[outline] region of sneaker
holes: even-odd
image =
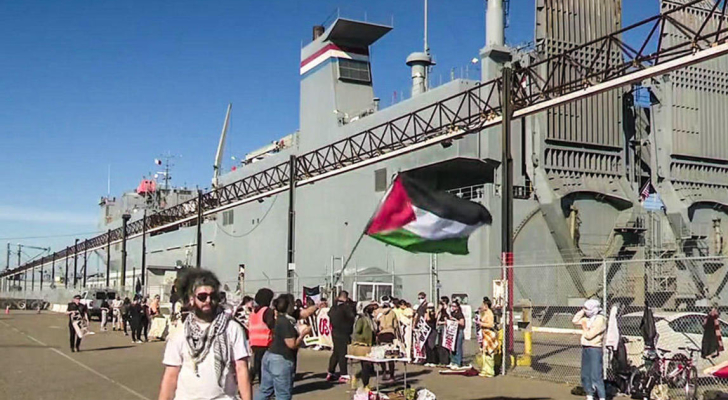
[[[339,383],[348,383],[350,379],[350,376],[348,375],[343,375],[339,377],[338,382]]]
[[[450,364],[446,367],[450,369],[452,370],[455,370],[459,368],[460,367],[453,363]]]
[[[328,382],[332,382],[337,380],[338,379],[334,374],[330,373],[328,373],[326,377],[326,381]]]

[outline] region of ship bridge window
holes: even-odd
[[[223,211],[223,218],[222,225],[225,226],[232,225],[234,222],[234,214],[233,210]]]
[[[367,83],[371,83],[370,65],[368,61],[364,61],[344,59],[338,59],[339,79]]]

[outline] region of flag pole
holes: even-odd
[[[338,283],[341,278],[351,259],[354,252],[357,248],[365,234],[367,230],[362,230],[362,231],[355,244],[347,257],[341,270],[338,274],[335,274],[335,279],[332,283],[332,291],[334,286]],[[332,266],[333,269],[333,263]]]
[[[335,279],[332,280],[332,290],[342,277],[353,255],[372,222],[377,211],[381,206],[384,201],[388,196],[392,188],[394,183],[399,177],[399,173],[397,173],[390,183],[384,195],[376,207],[374,212],[367,223],[365,227],[362,231],[355,244],[349,253],[348,257],[346,258],[342,267],[339,273],[335,274]],[[332,260],[332,275],[334,266]]]

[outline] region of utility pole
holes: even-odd
[[[121,272],[121,291],[124,292],[126,284],[126,278],[127,256],[127,225],[131,215],[127,213],[122,215],[122,249]]]
[[[142,228],[142,243],[141,266],[141,282],[143,287],[146,288],[146,281],[145,277],[146,269],[146,232],[147,228],[146,217],[146,208],[144,211],[142,223],[143,227]]]
[[[65,257],[65,270],[64,281],[64,285],[67,290],[68,287],[68,283],[69,267],[69,263],[70,247],[66,247]]]
[[[503,278],[507,281],[506,298],[506,305],[507,325],[504,331],[505,347],[505,353],[503,358],[504,366],[513,351],[513,265],[514,261],[513,256],[513,163],[511,151],[511,122],[513,113],[512,94],[512,70],[510,66],[505,66],[502,71],[503,82],[502,103],[502,182],[501,186],[502,194],[502,209],[501,213],[502,223],[502,253],[501,260],[503,271]]]
[[[196,254],[196,268],[201,268],[202,256],[202,224],[203,220],[202,199],[202,191],[198,189],[197,214],[197,234],[196,245],[197,249]]]
[[[85,289],[87,282],[87,258],[88,240],[84,240],[84,256],[83,277],[83,286]]]
[[[42,292],[43,287],[43,283],[44,265],[45,257],[41,257],[40,279],[39,287]]]
[[[289,201],[288,220],[287,269],[287,293],[294,293],[295,255],[295,197],[296,175],[296,156],[291,155],[289,165]]]
[[[106,288],[109,288],[110,284],[110,257],[111,233],[111,229],[107,230],[107,244],[106,248],[107,252],[106,257]]]
[[[77,238],[75,239],[74,250],[74,268],[73,283],[73,287],[75,290],[77,283],[78,278],[77,280],[78,273],[77,269],[78,263],[78,247],[79,239]]]
[[[52,253],[52,261],[51,282],[52,288],[54,287],[55,283],[55,268],[56,252]]]
[[[9,269],[10,267],[10,259],[11,251],[10,247],[11,247],[10,243],[7,243],[6,263],[6,269]]]
[[[22,245],[20,244],[18,244],[17,257],[17,266],[20,267],[21,265],[21,255]]]

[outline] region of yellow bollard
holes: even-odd
[[[532,332],[529,330],[524,331],[524,354],[518,356],[517,362],[517,366],[531,367],[532,359]]]

